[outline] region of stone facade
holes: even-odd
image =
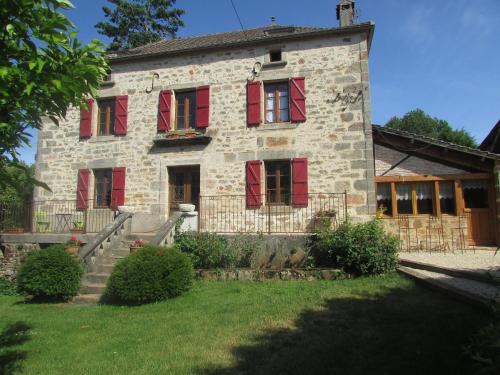
[[[38,244],[34,243],[3,243],[0,249],[0,279],[6,279],[11,281],[15,280],[17,272],[19,269],[21,263],[28,253],[39,250],[40,248]]]
[[[358,32],[346,36],[338,35],[323,36],[250,47],[234,47],[229,49],[113,63],[113,84],[98,91],[101,98],[128,95],[128,130],[126,136],[106,136],[96,137],[97,111],[94,106],[92,126],[94,137],[79,140],[80,110],[72,107],[58,128],[47,120],[39,134],[37,161],[37,178],[47,183],[53,192],[36,189],[35,196],[36,200],[76,199],[77,171],[83,168],[96,169],[101,168],[126,167],[125,204],[139,212],[165,218],[169,216],[168,167],[200,165],[200,192],[201,196],[218,195],[245,195],[245,162],[251,160],[270,160],[300,157],[308,158],[308,184],[310,193],[348,192],[348,212],[353,217],[359,218],[375,211],[375,204],[368,62],[368,42],[366,33]],[[202,131],[213,139],[208,145],[191,145],[171,147],[154,146],[153,139],[158,136],[157,127],[159,92],[166,89],[177,90],[197,87],[210,84],[210,126]],[[246,123],[246,83],[257,61],[264,66],[257,79],[265,82],[305,76],[307,119],[304,123],[263,124],[249,128]],[[281,48],[285,64],[266,64],[270,49]],[[158,73],[160,78],[155,80],[152,92],[145,92],[151,85],[153,73]],[[93,197],[93,182],[91,177],[89,197]],[[261,178],[263,192],[265,178]]]

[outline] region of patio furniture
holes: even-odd
[[[449,245],[445,238],[444,229],[442,221],[442,218],[430,215],[428,220],[428,224],[426,230],[426,247],[429,252],[433,250],[444,251],[449,250]]]
[[[69,232],[71,227],[71,222],[72,214],[70,213],[57,213],[56,215],[55,213],[56,224],[55,228],[56,232]]]
[[[458,215],[458,223],[459,221],[458,227],[452,228],[452,245],[453,249],[462,250],[462,254],[465,250],[469,250],[471,247],[468,242],[466,235],[467,233],[467,226],[468,218],[466,213]],[[472,248],[476,249],[473,245]]]
[[[410,225],[409,215],[398,215],[398,228],[400,244],[400,250],[403,250],[403,244],[405,243],[406,251],[410,252],[413,249],[417,251],[419,250],[418,232],[417,228],[412,228]],[[412,237],[415,242],[415,246],[412,246]],[[414,236],[412,235],[414,231]]]

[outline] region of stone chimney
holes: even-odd
[[[355,8],[355,0],[340,0],[340,4],[337,7],[337,18],[339,22],[340,27],[350,26],[354,24]]]

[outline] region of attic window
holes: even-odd
[[[273,50],[275,51],[270,51],[269,55],[270,57],[270,62],[277,62],[282,61],[282,54],[281,50]]]

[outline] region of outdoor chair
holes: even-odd
[[[442,218],[430,215],[429,214],[428,224],[426,230],[426,248],[430,253],[434,250],[443,251],[449,250],[449,245],[445,238],[444,229],[442,221]]]
[[[418,228],[412,228],[410,225],[409,215],[398,215],[398,226],[400,245],[400,250],[402,251],[404,247],[409,252],[413,250],[419,251],[418,231]],[[413,241],[416,244],[412,245]]]

